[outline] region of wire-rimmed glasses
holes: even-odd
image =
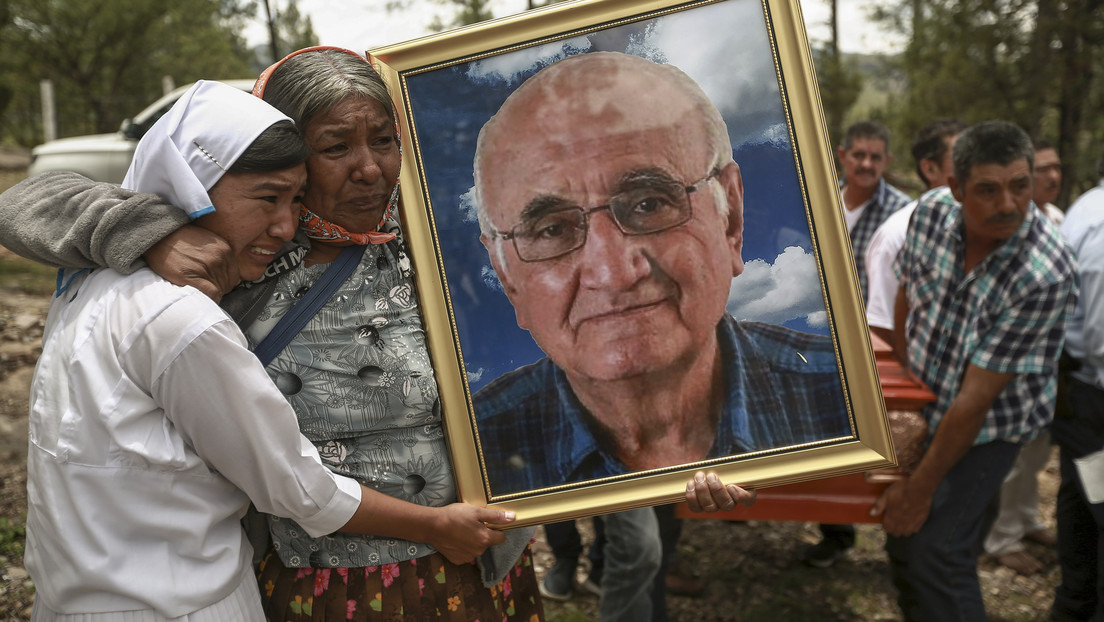
[[[590,214],[608,209],[613,221],[621,232],[628,236],[644,235],[661,232],[688,222],[693,215],[691,194],[719,174],[720,170],[715,168],[704,177],[688,185],[672,178],[662,171],[648,170],[631,174],[619,184],[623,189],[609,199],[609,203],[589,208],[571,205],[558,198],[539,198],[523,210],[521,222],[508,231],[495,232],[496,237],[506,240],[511,240],[520,259],[526,262],[537,262],[557,258],[583,247],[586,243]]]

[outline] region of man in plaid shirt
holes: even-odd
[[[865,254],[870,241],[878,227],[892,214],[912,201],[911,197],[885,182],[883,174],[891,161],[889,150],[889,130],[883,125],[873,121],[861,121],[850,126],[841,145],[837,149],[837,155],[844,170],[841,193],[862,295],[865,303],[868,292],[867,274],[865,268]]]
[[[986,620],[976,569],[980,529],[1021,444],[1037,436],[1053,417],[1058,360],[1066,325],[1076,303],[1077,281],[1074,259],[1054,225],[1031,208],[1033,151],[1029,137],[1013,124],[989,121],[969,128],[956,140],[950,188],[931,191],[920,199],[895,268],[901,279],[896,308],[895,335],[897,352],[907,352],[907,364],[938,396],[923,412],[929,424],[929,445],[919,465],[909,477],[888,487],[872,511],[882,516],[893,578],[906,620]]]

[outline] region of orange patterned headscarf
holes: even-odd
[[[383,244],[396,238],[396,233],[386,233],[381,231],[387,224],[397,206],[399,198],[399,180],[397,176],[381,220],[374,231],[363,233],[349,232],[339,225],[331,222],[313,212],[306,206],[302,206],[298,226],[312,239],[332,241],[343,240],[362,245],[373,244]],[[287,60],[302,53],[334,50],[346,53],[368,63],[365,57],[348,49],[332,46],[312,46],[292,52],[263,71],[255,83],[252,91],[253,95],[262,98],[269,80],[275,71]],[[398,121],[394,119],[394,129],[401,160],[402,148]]]

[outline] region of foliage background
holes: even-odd
[[[886,123],[895,138],[891,149],[895,159],[890,178],[914,192],[920,189],[908,148],[918,128],[938,117],[958,117],[970,123],[999,118],[1019,124],[1034,138],[1053,142],[1062,157],[1065,183],[1058,204],[1063,207],[1099,180],[1095,167],[1104,150],[1104,117],[1098,114],[1104,94],[1100,65],[1104,62],[1104,0],[873,0],[867,3],[878,27],[903,34],[909,43],[901,54],[889,57],[843,56],[835,68],[833,42],[816,51],[821,93],[834,145],[838,144],[844,124],[867,117]],[[859,84],[858,94],[851,98],[857,77]],[[833,125],[831,119],[843,119],[845,123]]]
[[[1104,146],[1104,117],[1095,113],[1104,101],[1104,0],[865,0],[875,28],[901,35],[908,42],[903,52],[892,56],[841,54],[835,20],[837,0],[814,0],[830,5],[832,38],[814,51],[827,127],[834,145],[848,124],[869,117],[886,123],[893,133],[891,180],[913,194],[921,189],[908,148],[920,126],[937,117],[957,117],[971,123],[996,118],[1014,121],[1036,138],[1055,143],[1064,162],[1065,181],[1060,207],[1097,182],[1096,165]],[[30,147],[43,141],[39,81],[50,78],[55,87],[59,137],[110,131],[162,94],[165,76],[179,86],[201,77],[219,79],[253,77],[275,57],[319,41],[309,18],[300,13],[295,0],[269,5],[270,0],[0,0],[0,146]],[[428,27],[442,30],[494,17],[489,0],[373,0],[379,11],[405,11],[417,5],[433,5],[437,13]],[[240,34],[251,20],[266,20],[277,42],[250,49]],[[558,0],[529,0],[530,9]]]
[[[223,79],[255,77],[271,60],[270,53],[259,57],[238,34],[257,13],[258,2],[246,0],[0,0],[0,145],[33,146],[43,140],[39,83],[47,78],[54,84],[59,137],[115,131],[123,121],[163,94],[162,79],[168,77],[178,86],[200,78]],[[318,42],[308,19],[302,19],[293,1],[284,12],[272,16],[282,53]]]

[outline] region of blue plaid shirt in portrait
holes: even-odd
[[[755,322],[737,322],[726,314],[717,331],[724,374],[726,397],[713,446],[706,458],[726,456],[852,436],[852,428],[843,397],[841,377],[830,338],[794,331],[783,327]],[[625,474],[630,470],[604,447],[596,424],[575,395],[563,371],[547,358],[505,374],[474,395],[479,442],[492,495],[503,495]]]
[[[964,274],[965,235],[961,207],[946,187],[928,192],[920,200],[911,220],[906,240],[894,268],[906,290],[909,312],[906,325],[909,367],[932,389],[938,399],[924,410],[931,436],[958,393],[967,366],[971,364],[993,372],[1017,375],[996,398],[974,443],[980,444],[996,440],[1025,441],[1035,437],[1053,418],[1057,367],[1066,325],[1076,304],[1077,280],[1073,256],[1055,226],[1032,208],[1015,235],[993,251],[968,274]]]
[[[890,185],[882,178],[879,182],[874,194],[850,232],[850,238],[864,305],[868,295],[868,286],[867,273],[865,267],[865,252],[877,228],[891,215],[912,201],[911,197]]]

